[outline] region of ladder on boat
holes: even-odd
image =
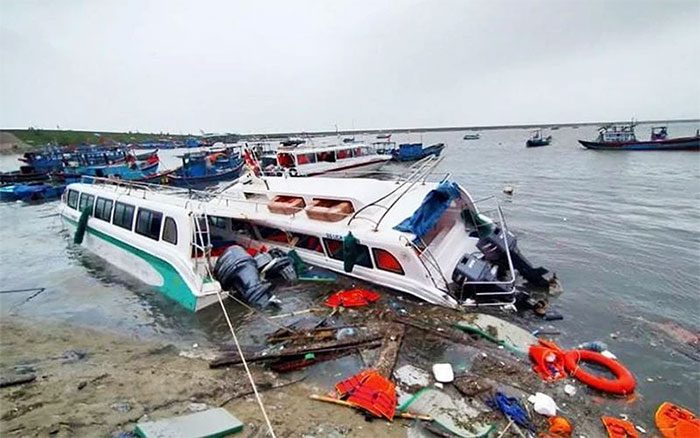
[[[199,214],[191,211],[190,218],[191,218],[193,234],[191,243],[195,270],[198,274],[204,273],[207,277],[212,278],[211,253],[212,248],[209,221],[209,217],[206,212]]]

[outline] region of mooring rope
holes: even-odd
[[[228,314],[223,302],[220,291],[217,291],[217,296],[227,323],[231,333],[242,363],[244,367],[258,403],[261,410],[270,434],[272,438],[276,438],[275,434],[270,421],[268,417],[249,368],[244,356]]]

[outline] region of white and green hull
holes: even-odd
[[[162,293],[190,311],[197,311],[218,301],[216,293],[218,283],[204,281],[201,286],[197,284],[198,276],[189,267],[189,273],[187,267],[177,267],[178,261],[169,261],[159,256],[97,228],[94,224],[96,219],[90,217],[81,246],[103,259],[112,265]],[[71,235],[76,231],[78,221],[62,213],[65,224],[70,226]]]

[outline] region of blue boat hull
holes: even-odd
[[[199,176],[183,176],[180,168],[173,173],[167,176],[168,184],[173,186],[187,188],[200,188],[213,185],[223,181],[231,181],[237,179],[240,175],[243,168],[243,164],[242,161],[239,165],[233,168],[225,169],[217,169],[215,173]]]
[[[649,151],[653,150],[657,151],[661,150],[663,151],[696,150],[700,150],[700,137],[689,137],[663,140],[653,141],[641,141],[625,143],[614,143],[594,142],[579,140],[580,144],[587,149],[600,150],[622,150]]]
[[[444,148],[446,146],[442,143],[429,146],[416,151],[411,148],[402,150],[402,149],[392,151],[392,159],[399,162],[414,161],[419,160],[431,155],[439,156]]]

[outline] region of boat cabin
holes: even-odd
[[[599,128],[599,141],[606,143],[618,143],[635,142],[636,138],[634,130],[634,124],[628,125],[613,125]]]

